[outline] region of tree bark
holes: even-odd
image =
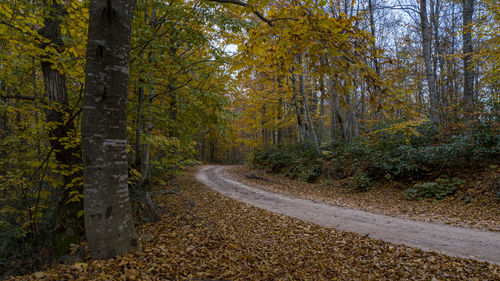
[[[437,109],[438,101],[435,77],[431,61],[432,59],[431,42],[429,25],[427,13],[427,7],[426,0],[420,0],[420,15],[421,23],[422,43],[422,47],[424,62],[425,70],[427,81],[429,93],[430,107],[430,118],[432,123],[437,124],[439,123],[439,118]]]
[[[341,127],[340,121],[338,117],[339,113],[338,111],[339,107],[339,99],[337,91],[335,87],[335,84],[332,77],[329,77],[329,83],[331,95],[330,96],[330,111],[331,117],[330,121],[331,137],[333,139],[338,139],[338,133],[339,127]]]
[[[57,163],[65,170],[72,170],[81,164],[81,146],[77,143],[69,146],[60,140],[71,139],[76,135],[73,112],[69,105],[65,74],[54,68],[51,59],[46,56],[41,56],[41,63],[45,91],[50,105],[45,109],[46,121],[51,124],[48,128],[48,133],[50,141],[50,145],[54,152]],[[81,172],[67,173],[63,176],[63,187],[58,190],[57,219],[57,229],[71,232],[70,235],[77,235],[83,233],[83,221],[76,218],[78,211],[83,210],[83,202],[80,201],[68,203],[72,192],[82,193],[81,186],[75,182],[76,178],[81,177]],[[49,45],[54,45],[58,50],[64,47],[61,35],[61,18],[64,13],[64,7],[55,0],[50,0],[43,3],[50,12],[44,21],[44,27],[39,30],[39,34],[50,41],[42,45],[44,48]]]
[[[308,123],[308,127],[310,131],[315,148],[316,152],[320,153],[319,145],[317,136],[313,122],[311,116],[308,99],[305,93],[304,84],[304,75],[302,72],[299,77],[299,79],[300,85],[299,90],[304,101],[304,105],[307,119]],[[298,55],[298,61],[302,66],[302,55]]]
[[[368,0],[369,19],[370,25],[370,31],[373,38],[376,38],[376,31],[375,26],[373,1],[372,0]],[[373,65],[377,75],[380,76],[381,74],[379,61],[377,57],[376,43],[375,39],[370,47],[371,47],[371,52],[373,57],[372,60]]]
[[[318,125],[321,130],[321,134],[317,137],[319,137],[319,141],[322,142],[324,141],[324,132],[325,124],[324,126],[325,106],[325,98],[326,94],[325,93],[324,79],[324,75],[323,73],[320,77],[320,90],[319,88],[320,97],[319,95],[320,100],[319,119]]]
[[[151,145],[149,141],[145,143],[143,151],[144,151],[143,156],[144,158],[142,162],[141,171],[141,180],[140,184],[143,186],[151,182],[150,164],[151,159],[150,154]],[[154,93],[154,88],[149,89],[148,102],[148,110],[147,114],[146,123],[144,127],[144,131],[147,136],[151,135],[153,127],[152,116],[152,112]],[[151,77],[151,85],[153,86],[155,81]]]
[[[104,1],[90,0],[86,74],[86,91],[84,99],[84,104],[82,124],[82,131],[84,163],[84,187],[85,225],[87,238],[92,258],[110,258],[119,254],[140,249],[131,212],[128,188],[127,138],[126,123],[126,107],[128,87],[131,26],[134,4],[133,0],[110,0]]]
[[[139,171],[140,172],[142,172],[141,168],[142,164],[142,144],[141,137],[143,129],[142,116],[142,112],[144,97],[144,89],[141,85],[141,87],[137,89],[137,116],[135,132],[136,136],[135,135],[136,140],[135,147],[135,169]]]
[[[0,132],[0,139],[2,139],[10,135],[9,128],[9,118],[6,110],[4,110],[1,117],[2,123],[1,121]],[[5,83],[2,81],[0,81],[0,92],[5,93],[7,89],[6,88]],[[1,96],[0,97],[0,102],[5,103],[7,102],[7,99]]]
[[[298,101],[298,98],[295,75],[292,69],[291,74],[291,79],[293,91],[293,95],[296,112],[297,124],[299,132],[299,141],[303,141],[305,138],[305,129],[302,121],[301,112],[302,111]]]
[[[152,71],[150,74],[150,87],[147,101],[148,99],[147,115],[145,124],[144,129],[144,133],[149,136],[151,135],[153,127],[152,112],[153,102],[155,90],[154,83],[154,74]],[[149,185],[151,181],[150,164],[150,153],[151,145],[149,141],[144,144],[144,158],[142,162],[141,173],[141,178],[140,185],[143,186],[147,183]],[[155,29],[157,24],[156,12],[156,8],[155,4],[153,4],[151,16],[149,23],[152,29]],[[150,63],[153,63],[152,58],[152,54],[153,53],[149,52],[148,57]]]
[[[283,121],[283,100],[282,96],[280,96],[279,101],[279,105],[277,115],[278,124],[277,133],[277,145],[280,146],[282,145],[283,139],[283,129],[282,125]]]
[[[463,61],[464,69],[464,100],[466,108],[469,112],[473,110],[474,94],[474,76],[472,62],[473,43],[472,42],[471,27],[473,15],[474,5],[474,0],[463,0],[463,47],[464,57]]]

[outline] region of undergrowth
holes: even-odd
[[[275,173],[279,173],[288,177],[314,183],[318,178],[340,179],[351,178],[348,187],[358,191],[365,191],[369,189],[372,181],[388,179],[409,183],[420,182],[412,187],[407,193],[409,199],[428,198],[435,198],[440,199],[454,193],[458,187],[464,185],[453,179],[448,181],[447,177],[460,177],[460,173],[465,169],[471,170],[478,169],[500,162],[500,136],[497,128],[489,126],[480,127],[470,134],[464,134],[446,135],[436,130],[432,125],[424,124],[416,128],[418,134],[409,136],[402,133],[379,132],[374,138],[378,141],[369,143],[356,140],[348,144],[335,140],[322,144],[321,149],[321,155],[317,153],[312,143],[307,141],[285,147],[269,147],[254,154],[251,160],[253,167]]]
[[[441,177],[432,182],[418,183],[414,184],[412,188],[408,188],[405,193],[406,198],[410,200],[418,200],[422,198],[431,198],[442,199],[447,196],[455,193],[459,188],[464,186],[465,181],[459,178],[450,179],[446,177]]]

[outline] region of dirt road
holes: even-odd
[[[356,233],[396,244],[403,244],[421,249],[425,251],[435,251],[447,255],[468,258],[500,264],[500,232],[489,232],[430,223],[408,220],[357,210],[334,206],[266,191],[240,183],[230,178],[224,171],[225,166],[208,166],[201,169],[196,176],[198,181],[208,186],[212,189],[236,200],[273,212],[296,218],[323,226]]]

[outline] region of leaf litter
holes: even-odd
[[[500,280],[500,266],[487,263],[426,252],[402,245],[391,244],[360,235],[319,226],[252,207],[225,197],[196,182],[194,175],[199,168],[191,168],[178,178],[182,187],[179,193],[162,195],[154,198],[155,203],[166,208],[161,222],[144,224],[138,229],[143,251],[124,255],[108,260],[88,260],[70,265],[54,264],[41,271],[25,276],[12,277],[12,280]]]
[[[225,170],[234,178],[240,182],[274,192],[286,194],[294,197],[308,199],[318,202],[408,219],[446,224],[463,227],[492,231],[500,231],[500,203],[493,194],[491,186],[500,181],[500,168],[490,169],[472,178],[467,178],[467,188],[461,189],[455,194],[441,200],[425,199],[418,201],[410,201],[405,199],[404,192],[406,188],[402,183],[393,181],[382,181],[374,183],[369,191],[353,193],[351,189],[347,188],[349,179],[339,180],[323,180],[317,183],[310,183],[286,178],[280,175],[270,174],[263,171],[255,171],[246,166],[233,166]],[[249,173],[268,180],[260,180],[255,177],[248,177]],[[467,198],[474,198],[468,202],[461,199]]]

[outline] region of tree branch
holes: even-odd
[[[0,23],[1,24],[5,25],[9,27],[17,30],[24,33],[24,31],[20,28],[13,25],[3,20],[1,20]]]
[[[239,0],[206,0],[208,1],[222,3],[233,4],[245,7],[249,6],[248,3],[243,2]],[[272,26],[274,25],[272,21],[266,18],[263,14],[258,11],[255,10],[251,7],[252,12],[260,19],[265,22],[270,26]]]
[[[16,95],[17,96],[11,95],[0,95],[0,98],[9,99],[13,99],[26,100],[30,100],[34,101],[36,98],[34,96],[30,96]]]

